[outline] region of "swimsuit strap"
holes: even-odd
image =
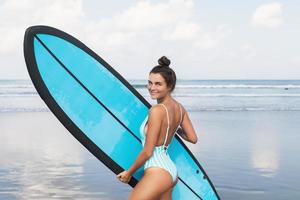
[[[180,120],[179,124],[177,128],[178,129],[181,124],[183,119],[182,118],[182,109],[180,104],[179,103],[180,111]],[[177,131],[177,130],[176,129],[176,131]]]
[[[164,146],[166,150],[168,148],[168,144],[166,147],[167,137],[168,139],[169,128],[169,124],[170,124],[169,120],[169,116],[167,108],[164,104],[161,103],[158,105],[162,105],[165,109],[167,114],[167,118],[168,124],[167,131],[163,146]],[[182,109],[180,104],[179,103],[180,113],[180,120],[179,124],[176,129],[175,133],[176,133],[182,122]],[[173,138],[173,137],[172,135],[171,142]]]
[[[169,120],[169,116],[167,108],[164,104],[161,103],[157,105],[162,105],[165,109],[167,114],[167,118],[168,124],[166,135],[163,146],[166,147],[167,137],[168,139],[169,127],[170,123]]]
[[[172,140],[175,135],[176,133],[177,135],[177,132],[181,124],[183,119],[182,114],[182,109],[180,103],[178,103],[180,110],[180,120],[178,125],[170,141],[170,144]]]

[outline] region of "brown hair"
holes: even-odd
[[[172,68],[169,67],[170,63],[171,63],[169,59],[165,56],[162,56],[158,61],[158,65],[154,67],[153,68],[150,72],[151,73],[159,73],[165,80],[167,84],[167,85],[171,90],[170,89],[171,93],[175,88],[176,82],[176,75]]]

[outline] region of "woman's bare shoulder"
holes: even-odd
[[[149,115],[151,114],[154,115],[152,114],[157,115],[163,115],[164,109],[160,104],[155,104],[157,105],[153,105],[149,110]]]
[[[183,116],[186,112],[187,112],[185,108],[180,102],[176,101],[176,102],[179,106],[182,111]]]

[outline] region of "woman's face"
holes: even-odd
[[[152,99],[160,99],[164,97],[169,93],[169,89],[164,78],[158,73],[150,73],[148,83],[148,88],[150,95]]]

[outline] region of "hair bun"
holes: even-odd
[[[169,67],[170,63],[171,63],[169,59],[165,56],[163,56],[158,60],[158,64],[163,67]]]

